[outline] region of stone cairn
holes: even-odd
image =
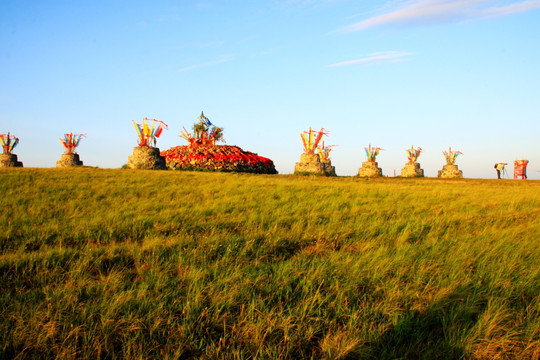
[[[407,163],[401,171],[401,177],[424,177],[424,170],[420,168],[420,164],[417,162],[413,162],[415,163]]]
[[[336,167],[331,165],[331,161],[329,159],[327,160],[321,160],[322,165],[323,163],[324,168],[324,172],[326,176],[336,176],[335,168]]]
[[[2,153],[4,154],[0,154],[0,167],[23,167],[23,163],[19,161],[18,160],[17,155],[13,154],[8,154]]]
[[[328,176],[336,176],[335,167],[331,165],[329,154],[334,145],[325,147],[323,142],[321,146],[319,143],[323,135],[329,135],[322,127],[320,131],[315,131],[310,128],[309,131],[305,131],[300,134],[303,142],[304,149],[304,153],[301,155],[300,162],[296,163],[294,173],[298,175],[304,175],[308,174]],[[314,153],[317,149],[318,153]]]
[[[13,149],[17,146],[19,142],[19,138],[9,134],[4,134],[0,135],[0,143],[4,152],[0,156],[0,167],[23,167],[22,162],[18,161],[17,155],[12,153]]]
[[[456,158],[462,153],[459,151],[452,151],[451,146],[448,152],[443,151],[447,164],[443,166],[443,169],[438,171],[438,177],[443,178],[463,178],[462,171],[458,169],[457,165],[455,165]]]
[[[412,145],[411,149],[407,149],[406,151],[408,155],[408,159],[409,161],[401,171],[401,177],[424,177],[424,170],[420,168],[420,164],[417,161],[418,157],[419,157],[422,150],[419,146],[416,150]]]
[[[128,159],[127,167],[130,169],[164,170],[166,169],[166,162],[164,157],[160,155],[160,150],[156,147],[142,146],[138,146],[133,148],[133,153]]]
[[[325,165],[321,161],[319,155],[314,153],[303,153],[301,155],[300,162],[295,163],[295,169],[294,173],[300,175],[305,174],[326,175],[325,170]]]
[[[83,162],[81,161],[79,156],[76,152],[72,154],[63,154],[61,155],[61,159],[56,162],[56,166],[57,168],[61,168],[74,167],[83,166]]]
[[[378,177],[382,176],[382,169],[378,167],[378,163],[376,161],[376,157],[379,153],[383,149],[378,147],[374,147],[372,148],[370,144],[369,147],[364,149],[366,153],[368,161],[362,163],[362,166],[359,170],[358,177]]]
[[[336,176],[335,168],[336,167],[331,165],[330,154],[331,150],[337,145],[333,145],[325,146],[324,141],[317,148],[322,165],[323,163],[325,175],[330,176]]]
[[[138,146],[134,147],[133,154],[128,159],[127,168],[132,169],[161,170],[167,170],[166,162],[164,157],[160,155],[160,150],[155,146],[158,138],[167,127],[165,123],[156,119],[149,119],[145,117],[142,122],[142,124],[138,124],[133,121],[135,127],[138,135]]]
[[[83,163],[80,159],[79,155],[74,151],[78,146],[80,142],[81,138],[86,136],[86,134],[80,134],[66,133],[63,138],[59,139],[64,147],[65,152],[61,155],[61,159],[56,163],[56,168],[63,168],[76,167],[83,166]]]

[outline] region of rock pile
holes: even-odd
[[[138,146],[134,148],[133,153],[129,158],[127,165],[128,168],[133,169],[163,170],[167,169],[165,158],[160,155],[160,151],[158,147],[142,146]]]
[[[401,171],[401,177],[424,177],[424,170],[420,168],[420,163],[416,162],[411,163],[409,161]]]
[[[438,171],[438,177],[443,178],[463,178],[463,176],[462,171],[458,169],[457,165],[453,164],[448,164],[444,165],[442,170]]]
[[[80,159],[78,154],[73,153],[71,154],[62,154],[61,159],[56,163],[56,167],[58,168],[73,167],[81,166],[84,164],[83,163]]]
[[[0,154],[0,167],[23,167],[23,166],[22,162],[18,161],[17,156],[18,155],[12,154]]]
[[[382,176],[382,169],[378,167],[378,163],[374,161],[367,161],[362,163],[362,167],[359,170],[358,176],[361,177],[378,177]]]
[[[242,172],[266,174],[277,174],[273,161],[269,159],[244,150],[237,146],[221,145],[186,145],[182,146],[177,146],[161,152],[161,156],[165,157],[166,165],[169,169],[186,170],[232,171],[233,172]]]
[[[295,169],[294,173],[299,175],[306,174],[311,174],[329,176],[335,176],[335,167],[331,165],[331,161],[329,160],[321,161],[320,156],[314,153],[303,153],[299,162],[295,164]]]
[[[330,176],[336,176],[335,170],[335,166],[332,166],[330,160],[321,160],[322,165],[323,163],[325,175]]]

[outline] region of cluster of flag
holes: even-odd
[[[65,154],[71,154],[75,153],[75,148],[79,145],[81,138],[86,136],[86,134],[80,134],[66,133],[63,138],[59,138],[60,141],[64,147],[65,151]]]
[[[415,163],[420,155],[422,151],[423,150],[419,147],[416,149],[415,150],[413,146],[411,146],[411,149],[407,149],[406,151],[408,155],[408,159],[410,163]]]
[[[142,124],[138,124],[133,121],[135,127],[139,138],[138,143],[139,146],[156,146],[156,139],[160,137],[164,129],[168,129],[168,125],[162,121],[155,119],[149,119],[145,117],[142,121]]]
[[[459,151],[453,151],[450,146],[448,152],[444,151],[443,150],[443,154],[445,158],[448,165],[451,165],[455,163],[456,159],[461,153],[461,155],[463,154]]]
[[[9,133],[7,134],[1,134],[0,137],[0,143],[2,147],[4,155],[5,154],[11,154],[12,150],[17,146],[19,142],[18,138]]]
[[[371,144],[368,144],[370,145],[366,148],[364,148],[368,159],[368,161],[375,162],[376,160],[376,158],[379,154],[381,150],[385,150],[379,147],[371,147]]]
[[[329,133],[322,128],[318,131],[312,130],[310,126],[309,131],[305,131],[300,134],[303,144],[304,148],[304,152],[309,154],[313,154],[317,148],[320,141],[323,135],[328,135]]]
[[[329,157],[331,150],[337,145],[333,145],[325,146],[324,141],[323,141],[321,146],[320,144],[317,148],[319,155],[319,156],[322,161],[326,161],[330,160],[330,157]]]
[[[209,145],[214,146],[216,141],[220,141],[224,142],[223,137],[223,129],[218,127],[214,126],[202,111],[201,114],[197,119],[201,122],[198,124],[196,123],[193,128],[194,130],[194,136],[188,131],[183,126],[183,131],[181,130],[179,137],[183,138],[187,140],[190,146],[205,146]]]

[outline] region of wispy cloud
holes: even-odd
[[[508,1],[492,0],[412,0],[408,1],[393,2],[390,7],[386,7],[386,11],[379,15],[374,16],[336,30],[335,32],[345,33],[359,31],[370,28],[389,25],[410,26],[455,21],[487,18],[507,15],[540,9],[540,0],[532,0],[520,1],[512,0]]]
[[[358,64],[370,65],[384,63],[391,63],[404,61],[413,54],[408,52],[392,51],[386,52],[373,53],[361,58],[352,60],[345,61],[325,66],[328,67],[337,67]]]
[[[233,57],[229,56],[224,56],[220,58],[218,58],[218,59],[202,63],[191,65],[180,69],[179,72],[183,72],[192,70],[204,67],[207,67],[217,65],[228,61]]]

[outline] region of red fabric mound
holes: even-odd
[[[165,157],[168,168],[182,170],[201,170],[224,171],[244,172],[270,174],[276,174],[277,172],[272,160],[244,150],[237,146],[222,145],[206,146],[186,146],[177,146],[161,152],[161,156]]]

